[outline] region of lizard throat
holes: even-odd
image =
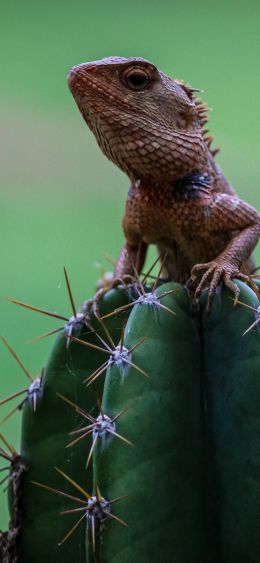
[[[132,179],[141,178],[146,181],[169,184],[189,174],[193,171],[204,169],[207,164],[207,148],[201,135],[193,131],[188,132],[168,130],[162,127],[156,127],[149,121],[145,122],[126,113],[115,112],[113,108],[104,108],[104,111],[98,114],[81,106],[83,116],[94,134],[99,145],[104,154]]]

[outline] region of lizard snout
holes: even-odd
[[[68,73],[67,77],[68,85],[72,93],[77,82],[82,81],[87,81],[89,76],[95,73],[97,68],[93,65],[88,63],[83,63],[78,65],[71,68]]]

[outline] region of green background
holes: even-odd
[[[216,145],[223,147],[218,160],[241,197],[259,208],[259,95],[260,87],[259,64],[259,27],[260,5],[257,1],[207,1],[133,0],[129,1],[61,0],[30,1],[10,0],[1,9],[0,53],[1,59],[0,117],[1,121],[1,237],[1,268],[0,287],[1,333],[15,349],[33,375],[39,374],[51,345],[51,338],[34,344],[28,342],[34,337],[61,324],[51,319],[19,308],[5,301],[9,296],[70,316],[71,312],[61,268],[66,265],[77,305],[93,293],[96,278],[111,266],[105,259],[106,254],[116,257],[123,240],[120,224],[128,185],[128,179],[102,155],[81,117],[66,85],[66,73],[73,64],[113,55],[146,57],[171,76],[184,79],[194,86],[205,89],[204,98],[214,110],[210,115],[210,127],[216,139]],[[26,386],[26,377],[0,342],[1,398]],[[20,416],[18,412],[1,430],[18,448]],[[0,491],[0,528],[6,525],[5,497]],[[1,419],[10,411],[10,405],[1,409]]]

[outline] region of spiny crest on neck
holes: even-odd
[[[203,90],[196,88],[194,88],[187,83],[181,80],[176,79],[175,82],[179,83],[180,85],[185,91],[191,101],[195,104],[200,124],[202,129],[203,137],[204,141],[213,157],[220,152],[220,148],[211,149],[211,146],[214,140],[214,137],[210,135],[209,129],[205,129],[205,126],[209,121],[207,113],[210,109],[206,103],[201,98],[197,96],[197,92],[203,92]]]

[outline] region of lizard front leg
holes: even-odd
[[[120,253],[115,266],[113,277],[109,279],[105,276],[96,292],[94,298],[85,302],[83,306],[83,311],[86,316],[89,316],[89,311],[93,309],[96,316],[99,317],[99,303],[103,296],[111,289],[123,284],[128,284],[133,283],[136,279],[136,273],[140,274],[144,264],[148,245],[141,241],[139,243],[134,245],[126,242]]]
[[[147,251],[147,244],[141,241],[137,244],[133,244],[126,242],[119,255],[116,264],[114,272],[114,279],[123,279],[128,277],[135,277],[135,273],[136,271],[139,275],[141,272],[144,264]]]
[[[258,241],[260,234],[260,216],[254,208],[242,201],[224,194],[219,194],[214,196],[208,210],[208,215],[206,221],[206,229],[210,235],[210,231],[215,233],[233,231],[237,232],[228,244],[226,248],[213,261],[203,264],[198,264],[193,267],[191,273],[192,280],[196,280],[199,275],[204,272],[195,292],[195,298],[198,299],[202,291],[205,287],[209,287],[208,302],[208,310],[210,310],[217,286],[221,280],[231,289],[235,296],[235,302],[237,302],[239,294],[239,289],[232,279],[236,278],[246,282],[250,282],[249,277],[241,272],[241,267],[247,260]]]

